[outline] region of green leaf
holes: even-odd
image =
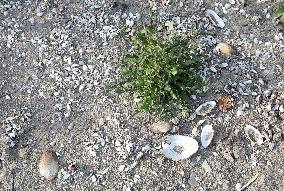
[[[278,17],[282,17],[280,16],[284,15],[284,4],[281,4],[277,10],[276,12],[277,16]]]
[[[282,15],[279,20],[280,20],[280,22],[284,27],[284,15]]]
[[[178,72],[176,67],[174,67],[171,72],[173,74],[171,75],[176,75]]]

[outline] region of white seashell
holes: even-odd
[[[96,182],[97,180],[96,176],[94,175],[92,175],[91,178],[92,182]]]
[[[252,142],[254,142],[258,144],[259,145],[261,145],[263,142],[263,136],[257,129],[250,125],[246,125],[244,128],[244,130],[246,134]]]
[[[241,191],[242,190],[241,187],[242,189],[242,184],[241,183],[237,183],[235,187],[236,189],[236,191]]]
[[[206,120],[200,120],[197,122],[197,126],[201,126],[205,121]]]
[[[284,106],[282,104],[279,108],[279,112],[282,113],[284,113]]]
[[[214,25],[220,27],[220,28],[224,28],[225,26],[225,24],[223,20],[219,17],[215,11],[208,9],[206,12],[206,14],[210,19]]]
[[[118,168],[119,172],[125,171],[124,170],[126,167],[126,165],[120,165]]]
[[[272,94],[272,91],[270,90],[265,90],[263,93],[263,95],[265,98],[269,98]]]
[[[35,14],[39,17],[41,17],[43,14],[43,12],[38,12]]]
[[[212,169],[206,160],[204,160],[204,161],[201,166],[202,166],[202,167],[205,171],[207,173],[211,173],[212,171]]]
[[[175,161],[185,159],[191,156],[198,151],[198,142],[194,139],[190,137],[186,136],[178,135],[174,135],[166,137],[169,143],[170,144],[165,143],[163,146],[162,154],[164,154],[166,158],[167,158],[171,159]]]
[[[214,101],[210,101],[205,103],[204,103],[198,107],[195,111],[197,115],[205,116],[206,115],[212,111],[216,105],[216,102]]]
[[[80,92],[81,92],[85,89],[86,85],[87,84],[81,84],[78,89],[79,91]]]
[[[210,69],[212,72],[217,73],[217,69],[213,66],[211,66]]]
[[[214,135],[214,131],[212,125],[205,125],[202,130],[201,135],[201,143],[204,148],[207,148],[211,142]]]
[[[60,170],[60,171],[63,179],[66,180],[71,176],[68,172],[63,169]]]

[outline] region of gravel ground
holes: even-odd
[[[246,190],[284,190],[284,146],[283,141],[284,119],[284,35],[275,17],[275,10],[280,1],[256,0],[212,0],[202,1],[168,0],[154,1],[138,0],[134,1],[90,0],[57,0],[19,1],[1,0],[0,5],[0,139],[0,190],[53,190],[235,190],[238,183],[244,185],[258,175],[256,179],[248,186]],[[150,12],[154,12],[160,26],[176,35],[184,35],[199,34],[195,39],[201,43],[209,56],[208,62],[203,64],[203,74],[209,81],[209,90],[201,96],[193,96],[189,117],[176,117],[170,120],[172,128],[167,134],[156,134],[149,130],[150,125],[159,119],[145,114],[134,115],[135,103],[131,95],[118,95],[113,92],[105,92],[103,88],[105,84],[114,82],[120,77],[116,64],[121,57],[123,49],[127,50],[126,40],[135,32],[134,28],[148,21]],[[200,142],[201,128],[207,124],[212,125],[215,132],[212,142],[207,149],[200,147],[198,152],[188,159],[174,162],[166,158],[160,153],[161,143],[167,135],[176,134],[191,136]],[[52,181],[45,180],[38,174],[37,163],[41,154],[48,147],[56,151],[61,165],[57,178]],[[234,99],[235,107],[224,114],[215,107],[207,116],[196,116],[195,109],[201,104],[215,99],[215,95],[221,92],[226,93]],[[258,145],[251,141],[243,130],[246,125],[251,125],[258,129],[264,137],[264,144]],[[237,55],[225,57],[214,51],[215,46],[220,42],[227,42],[237,50]],[[206,9],[213,9],[225,22],[225,28],[215,27],[205,14]],[[173,29],[167,28],[168,24],[173,24]]]

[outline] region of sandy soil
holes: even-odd
[[[283,34],[275,16],[275,10],[280,1],[256,0],[212,0],[204,1],[168,0],[156,1],[68,0],[57,0],[19,1],[1,0],[0,5],[0,183],[0,190],[165,190],[235,190],[238,183],[244,185],[258,175],[256,179],[246,188],[251,191],[284,190],[284,146],[283,141],[284,121],[284,43]],[[113,92],[104,92],[103,86],[119,79],[119,72],[116,63],[127,49],[125,44],[134,31],[135,26],[140,26],[149,21],[149,12],[155,12],[158,24],[166,30],[165,23],[172,22],[174,27],[171,32],[176,35],[189,35],[199,33],[195,40],[203,45],[209,57],[208,62],[202,65],[204,77],[210,82],[208,91],[192,100],[189,117],[178,116],[170,120],[172,129],[165,134],[155,134],[148,129],[151,124],[159,119],[146,114],[134,115],[136,105],[131,95],[118,95]],[[207,149],[200,147],[198,152],[188,159],[176,162],[167,159],[160,153],[161,143],[167,135],[176,134],[191,136],[200,143],[200,135],[202,127],[207,124],[212,125],[215,132],[212,142]],[[61,166],[57,178],[52,181],[45,180],[38,174],[37,163],[41,154],[47,148],[52,148],[58,155]],[[220,92],[226,93],[234,99],[235,107],[226,113],[219,111],[217,107],[204,117],[196,116],[195,109],[204,102],[215,100],[215,95]],[[258,129],[263,136],[264,143],[260,145],[252,143],[244,131],[245,125],[251,125]],[[228,42],[238,51],[237,55],[225,57],[213,50],[218,42]],[[205,14],[206,9],[213,9],[225,22],[225,28],[215,27]]]

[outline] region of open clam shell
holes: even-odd
[[[198,142],[194,139],[190,137],[186,136],[178,135],[171,135],[173,136],[168,136],[167,139],[168,142],[163,145],[163,148],[161,152],[165,157],[171,159],[175,161],[184,159],[188,158],[198,151]]]
[[[246,125],[244,128],[244,130],[246,134],[252,142],[257,143],[259,145],[260,145],[264,142],[263,139],[264,137],[257,129],[250,125]]]
[[[212,111],[216,105],[216,102],[214,101],[209,101],[207,102],[206,102],[199,106],[195,111],[197,115],[205,116],[206,115]]]
[[[201,135],[201,143],[204,148],[207,148],[211,142],[213,138],[214,134],[214,131],[212,125],[205,125],[202,130]]]

